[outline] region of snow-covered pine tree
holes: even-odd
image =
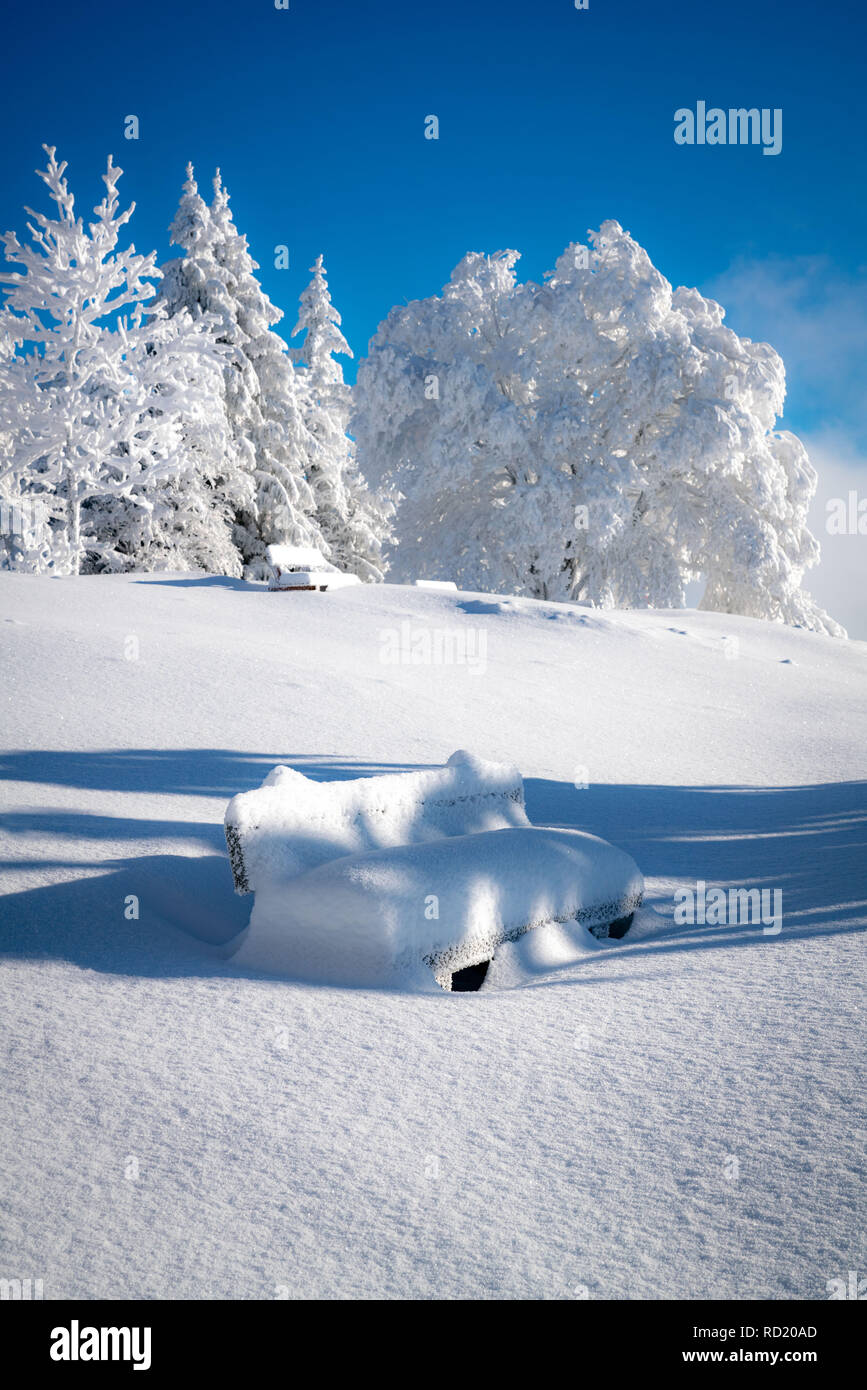
[[[191,468],[184,437],[193,421],[201,450],[221,452],[225,418],[218,398],[222,366],[205,329],[183,314],[171,321],[145,307],[154,294],[156,252],[146,256],[118,247],[119,235],[136,206],[119,212],[117,186],[121,172],[108,157],[104,197],[87,228],[74,211],[74,201],[53,147],[46,147],[47,169],[39,172],[57,209],[54,218],[29,210],[33,247],[22,245],[13,231],[3,237],[6,259],[23,269],[0,276],[8,287],[0,321],[0,334],[17,347],[14,365],[6,361],[3,392],[19,403],[19,424],[0,470],[0,488],[38,497],[47,510],[54,570],[77,573],[86,568],[126,568],[147,548],[155,501]]]
[[[300,297],[300,313],[292,337],[304,333],[303,344],[291,352],[296,363],[302,363],[306,423],[314,444],[310,459],[309,477],[315,499],[317,520],[334,564],[368,582],[382,581],[385,566],[381,548],[389,532],[393,506],[385,494],[373,494],[357,468],[352,441],[347,432],[352,411],[351,389],[344,382],[342,369],[334,354],[353,355],[341,329],[341,316],[331,302],[322,254],[311,268],[313,278]]]
[[[239,574],[245,560],[262,551],[258,533],[258,512],[254,479],[256,462],[253,444],[241,424],[253,410],[258,387],[251,365],[239,354],[232,340],[231,316],[227,308],[227,297],[215,251],[216,234],[208,206],[199,193],[192,164],[188,163],[180,203],[169,229],[171,242],[184,253],[164,264],[158,300],[169,318],[187,311],[195,321],[207,318],[215,342],[224,350],[224,374],[222,396],[226,407],[229,435],[217,475],[202,476],[193,481],[184,502],[203,518],[208,500],[216,513],[230,519],[233,554],[227,557],[226,573]]]
[[[251,445],[235,438],[227,415],[227,430],[221,455],[217,458],[199,443],[192,423],[186,443],[193,466],[183,486],[160,511],[151,548],[150,564],[166,568],[184,568],[189,565],[238,577],[242,571],[241,549],[235,543],[238,533],[256,527],[257,516],[253,478],[254,455]],[[230,372],[229,348],[219,341],[218,331],[222,323],[209,307],[216,269],[213,253],[213,230],[209,210],[199,193],[192,164],[187,164],[185,181],[177,212],[169,230],[172,243],[182,249],[185,255],[165,263],[157,301],[168,318],[187,311],[196,323],[202,320],[222,354],[224,377]]]
[[[355,423],[360,467],[375,485],[383,480],[404,495],[395,526],[399,545],[393,562],[397,577],[452,577],[465,585],[608,606],[681,606],[689,580],[705,577],[704,608],[795,623],[835,634],[843,631],[801,590],[802,575],[819,553],[805,521],[816,478],[795,436],[774,432],[785,394],[784,364],[770,346],[741,339],[723,324],[723,309],[693,290],[673,290],[637,243],[615,222],[607,222],[586,247],[568,246],[544,285],[514,283],[515,252],[465,257],[440,296],[396,308],[381,326],[359,371]]]
[[[330,550],[316,519],[315,498],[309,480],[313,442],[304,418],[303,393],[286,343],[273,329],[284,313],[269,301],[254,273],[259,267],[249,254],[246,237],[237,232],[229,205],[229,195],[217,170],[211,214],[216,234],[216,257],[225,274],[235,310],[235,319],[245,355],[258,381],[258,426],[252,432],[259,513],[259,539],[262,547],[273,542],[317,547],[327,556]]]
[[[316,523],[314,497],[306,479],[311,443],[305,426],[294,369],[284,341],[272,329],[283,316],[265,294],[254,273],[259,268],[248,252],[246,237],[237,232],[219,171],[214,180],[214,197],[209,209],[199,195],[191,166],[171,235],[184,254],[166,265],[160,299],[171,316],[185,308],[195,315],[213,315],[215,339],[226,351],[224,393],[235,458],[253,487],[245,498],[236,499],[234,534],[250,578],[264,577],[264,549],[268,543],[292,543],[326,548]]]

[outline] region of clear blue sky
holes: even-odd
[[[867,201],[864,194],[866,16],[855,0],[720,0],[595,0],[582,12],[569,0],[337,0],[291,0],[285,12],[266,0],[68,4],[51,2],[9,7],[4,24],[0,225],[23,229],[22,204],[42,197],[33,173],[44,142],[56,144],[83,210],[96,202],[107,152],[126,170],[120,190],[139,204],[130,231],[138,248],[168,254],[168,234],[188,158],[206,189],[218,163],[270,294],[294,327],[297,298],[316,253],[324,252],[333,296],[357,358],[393,303],[437,292],[465,251],[518,248],[520,276],[540,278],[565,245],[612,216],[628,228],[670,280],[717,293],[738,332],[774,342],[788,362],[791,389],[786,423],[803,432],[837,431],[838,447],[860,461],[867,446],[863,359]],[[710,105],[783,108],[783,150],[773,158],[756,147],[677,147],[673,111],[702,99]],[[290,246],[290,270],[273,268],[273,247]],[[123,139],[124,116],[140,118],[140,140]],[[440,140],[423,139],[424,116],[440,119]]]

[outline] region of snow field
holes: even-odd
[[[0,935],[4,1154],[0,1223],[3,1274],[44,1279],[46,1297],[340,1297],[491,1298],[827,1297],[827,1281],[864,1267],[860,1052],[865,918],[863,646],[754,621],[693,612],[594,612],[551,603],[383,586],[280,597],[237,581],[164,576],[53,580],[0,575],[0,699],[3,716]],[[220,824],[227,802],[282,763],[320,780],[437,767],[459,745],[522,769],[531,822],[597,834],[630,853],[646,877],[648,906],[624,941],[540,951],[532,933],[497,954],[502,987],[457,995],[289,982],[241,967],[225,950],[246,922],[249,900],[234,895]],[[784,930],[772,938],[753,926],[674,925],[673,893],[694,883],[781,888]],[[407,620],[414,629],[485,629],[486,669],[382,662],[383,636]]]

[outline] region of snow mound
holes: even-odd
[[[434,978],[448,989],[453,971],[493,959],[496,947],[552,923],[571,922],[587,927],[605,924],[634,911],[641,901],[644,880],[630,856],[594,836],[575,831],[528,827],[494,831],[339,858],[288,882],[270,881],[257,888],[250,928],[234,959],[239,964],[321,983],[367,986],[398,985],[434,988]]]
[[[257,894],[250,925],[236,956],[238,964],[322,982],[372,986],[431,981],[423,966],[447,989],[456,970],[491,960],[495,947],[551,922],[574,921],[598,928],[631,913],[641,902],[644,882],[632,858],[605,842],[574,830],[532,828],[524,810],[523,780],[515,768],[489,763],[459,749],[442,769],[319,784],[286,766],[274,767],[258,790],[236,796],[226,810],[225,829],[237,892]]]

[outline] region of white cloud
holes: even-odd
[[[726,307],[726,321],[739,335],[769,342],[782,355],[788,377],[785,426],[794,430],[804,443],[818,475],[818,489],[810,513],[810,528],[821,544],[822,562],[805,576],[804,588],[856,638],[867,639],[867,537],[856,535],[833,536],[827,532],[827,503],[834,498],[846,499],[854,489],[859,499],[867,497],[867,393],[864,386],[864,351],[867,340],[867,266],[849,273],[836,267],[829,257],[817,254],[794,257],[772,256],[762,260],[740,259],[702,290]]]
[[[817,492],[810,511],[810,528],[820,542],[822,553],[821,563],[805,575],[804,588],[847,629],[850,637],[867,640],[867,535],[830,535],[826,527],[829,500],[838,498],[847,499],[849,492],[854,490],[860,499],[867,498],[867,451],[860,450],[848,434],[840,428],[830,427],[801,437],[819,477]]]
[[[741,259],[704,288],[705,292],[725,306],[728,324],[742,336],[771,343],[786,363],[788,389],[787,414],[816,416],[844,424],[863,444],[867,446],[867,401],[864,390],[864,346],[867,341],[867,267],[851,273],[837,269],[826,255],[806,255],[797,257],[770,257],[761,261]]]

